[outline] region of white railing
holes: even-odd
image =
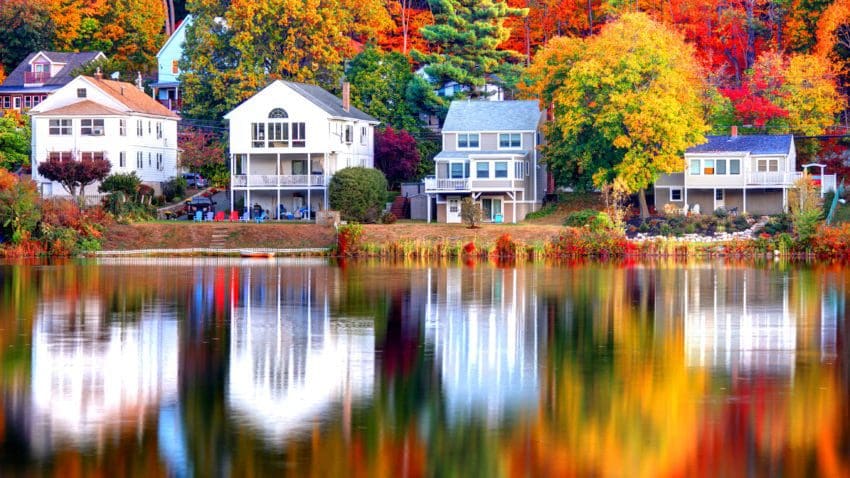
[[[322,187],[327,185],[327,178],[323,175],[236,175],[232,176],[232,185],[235,187],[297,187],[318,186]]]
[[[426,191],[466,191],[470,190],[470,183],[468,179],[425,178],[425,187]]]
[[[750,172],[747,176],[747,184],[766,185],[789,185],[793,183],[802,176],[802,172],[789,172],[778,171],[774,172]]]

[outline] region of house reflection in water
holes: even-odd
[[[226,395],[235,420],[249,424],[271,441],[283,441],[291,436],[311,429],[316,421],[323,421],[338,412],[349,418],[353,401],[372,396],[375,377],[374,348],[375,344],[374,323],[371,318],[330,318],[328,299],[332,267],[246,267],[242,269],[241,286],[232,306],[231,316],[230,371]]]
[[[32,356],[32,446],[35,453],[44,457],[62,441],[82,446],[91,446],[108,437],[110,432],[119,432],[123,425],[138,426],[164,402],[176,401],[178,392],[178,325],[173,316],[168,316],[156,306],[144,309],[137,317],[111,317],[100,297],[85,296],[76,301],[49,300],[39,303],[33,333]]]
[[[538,407],[540,383],[539,371],[545,352],[545,328],[538,316],[534,269],[527,268],[516,269],[472,268],[428,269],[428,294],[426,330],[426,340],[433,344],[435,357],[442,379],[447,409],[452,421],[461,422],[473,415],[481,414],[491,425],[509,413],[526,411],[533,412]]]
[[[769,274],[764,269],[744,268],[718,268],[707,266],[680,269],[682,290],[681,297],[684,314],[684,329],[686,361],[689,366],[723,369],[740,373],[769,374],[789,377],[793,375],[797,354],[815,351],[825,360],[835,357],[837,321],[839,307],[843,307],[842,295],[825,284],[811,284],[804,271],[797,270],[789,274]]]

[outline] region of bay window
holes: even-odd
[[[503,161],[498,161],[494,163],[495,168],[495,172],[494,177],[497,178],[508,178],[508,163]]]
[[[478,162],[476,166],[476,178],[489,178],[489,162]]]

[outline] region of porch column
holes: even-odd
[[[329,166],[328,161],[328,156],[327,152],[323,152],[322,172],[323,204],[324,210],[329,210],[328,189],[328,174],[327,174]]]
[[[515,197],[514,198],[511,202],[512,202],[512,223],[515,224],[516,224],[516,202],[517,204]]]
[[[426,206],[427,214],[427,223],[431,223],[431,206],[430,195],[426,194],[426,200],[427,208]]]
[[[688,190],[686,186],[683,186],[683,203],[684,205],[688,205]]]
[[[788,206],[787,191],[788,191],[786,187],[782,187],[782,194],[783,212],[788,212]]]
[[[717,210],[717,196],[716,192],[717,190],[715,187],[713,190],[713,204],[712,213]]]
[[[280,158],[280,154],[279,152],[276,156],[276,176],[277,176],[276,180],[276,184],[279,188],[280,187],[281,177],[281,167]]]
[[[279,185],[276,191],[277,193],[276,208],[276,212],[275,217],[279,220],[281,219],[280,214],[280,202],[281,204],[280,195],[280,188]]]
[[[307,199],[307,220],[310,220],[311,204],[311,189],[313,189],[309,186],[309,182],[310,176],[308,176]]]
[[[746,193],[747,189],[745,186],[743,189],[743,209],[742,213],[746,213],[747,211],[747,206]]]

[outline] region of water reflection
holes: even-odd
[[[321,261],[163,260],[117,260],[52,266],[0,265],[0,471],[25,474],[179,476],[255,475],[336,476],[592,476],[741,475],[850,476],[850,363],[845,301],[850,270],[837,266],[795,267],[783,264],[589,264],[503,268],[493,266],[354,264],[338,267]]]
[[[329,313],[328,292],[321,287],[328,282],[329,269],[325,267],[315,270],[307,268],[285,271],[276,268],[245,268],[241,286],[231,306],[230,372],[227,391],[227,398],[237,420],[245,420],[263,433],[266,438],[280,442],[291,435],[308,430],[319,417],[344,408],[350,413],[351,401],[371,396],[374,382],[375,364],[374,350],[375,342],[373,321],[368,318],[339,317],[332,320]]]

